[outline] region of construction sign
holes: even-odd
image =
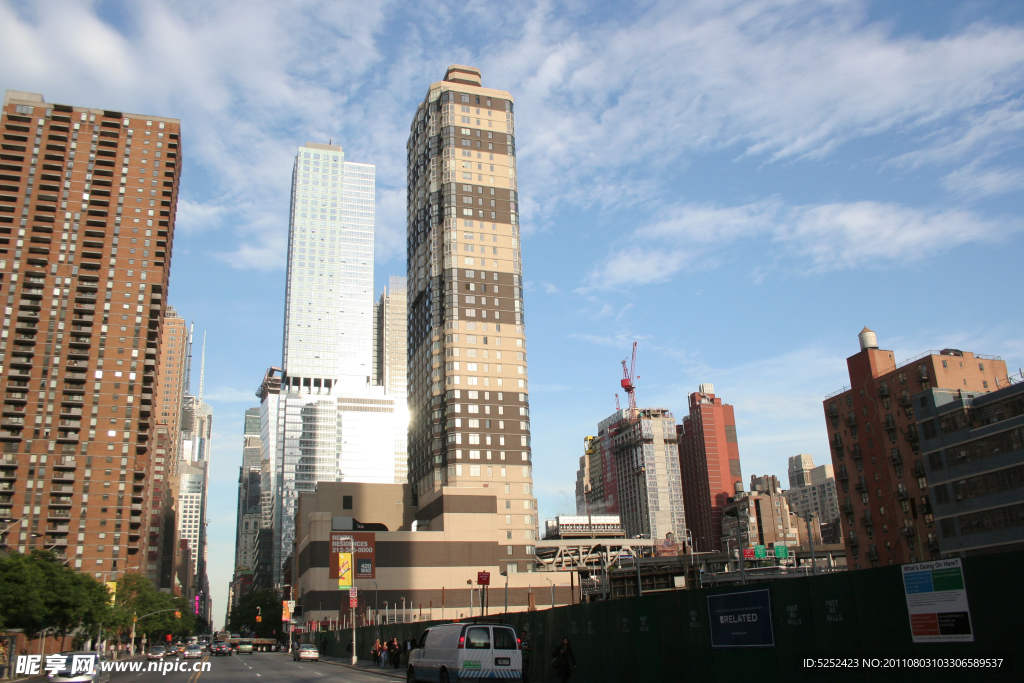
[[[340,578],[339,574],[338,557],[340,553],[352,553],[354,547],[354,555],[352,559],[355,579],[374,579],[376,566],[375,545],[375,532],[332,532],[331,536],[330,559],[330,571],[329,578],[333,579]]]

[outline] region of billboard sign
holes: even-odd
[[[337,576],[339,589],[350,588],[353,584],[353,573],[352,560],[353,554],[349,552],[334,553],[337,558],[336,563],[338,570]]]
[[[771,611],[770,594],[768,589],[748,591],[716,594],[707,596],[709,619],[711,634],[711,643],[713,648],[742,648],[775,647]]]
[[[903,565],[902,573],[913,641],[917,643],[932,642],[973,642],[974,638],[962,567],[960,557],[942,560]]]
[[[332,532],[331,536],[330,559],[330,579],[340,579],[339,572],[338,557],[340,553],[352,553],[354,540],[355,555],[351,560],[354,565],[354,579],[374,579],[376,566],[375,537],[375,532]]]

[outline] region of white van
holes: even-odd
[[[409,657],[407,679],[408,683],[446,683],[466,679],[521,679],[522,667],[521,643],[514,628],[504,622],[482,621],[446,624],[432,627],[424,632]]]

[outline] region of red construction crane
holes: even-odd
[[[637,342],[634,342],[632,350],[632,358],[628,369],[626,359],[622,360],[623,378],[620,383],[622,388],[627,392],[629,408],[631,418],[635,417],[637,413],[637,409],[635,395],[635,369]]]

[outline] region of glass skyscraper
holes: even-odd
[[[346,161],[341,146],[307,143],[299,148],[294,162],[289,233],[282,364],[279,393],[261,390],[263,434],[274,442],[263,444],[274,476],[273,506],[275,583],[279,583],[280,570],[293,545],[295,504],[299,493],[313,491],[319,481],[395,482],[396,440],[379,437],[394,431],[395,407],[393,396],[373,381],[373,297],[375,166]]]

